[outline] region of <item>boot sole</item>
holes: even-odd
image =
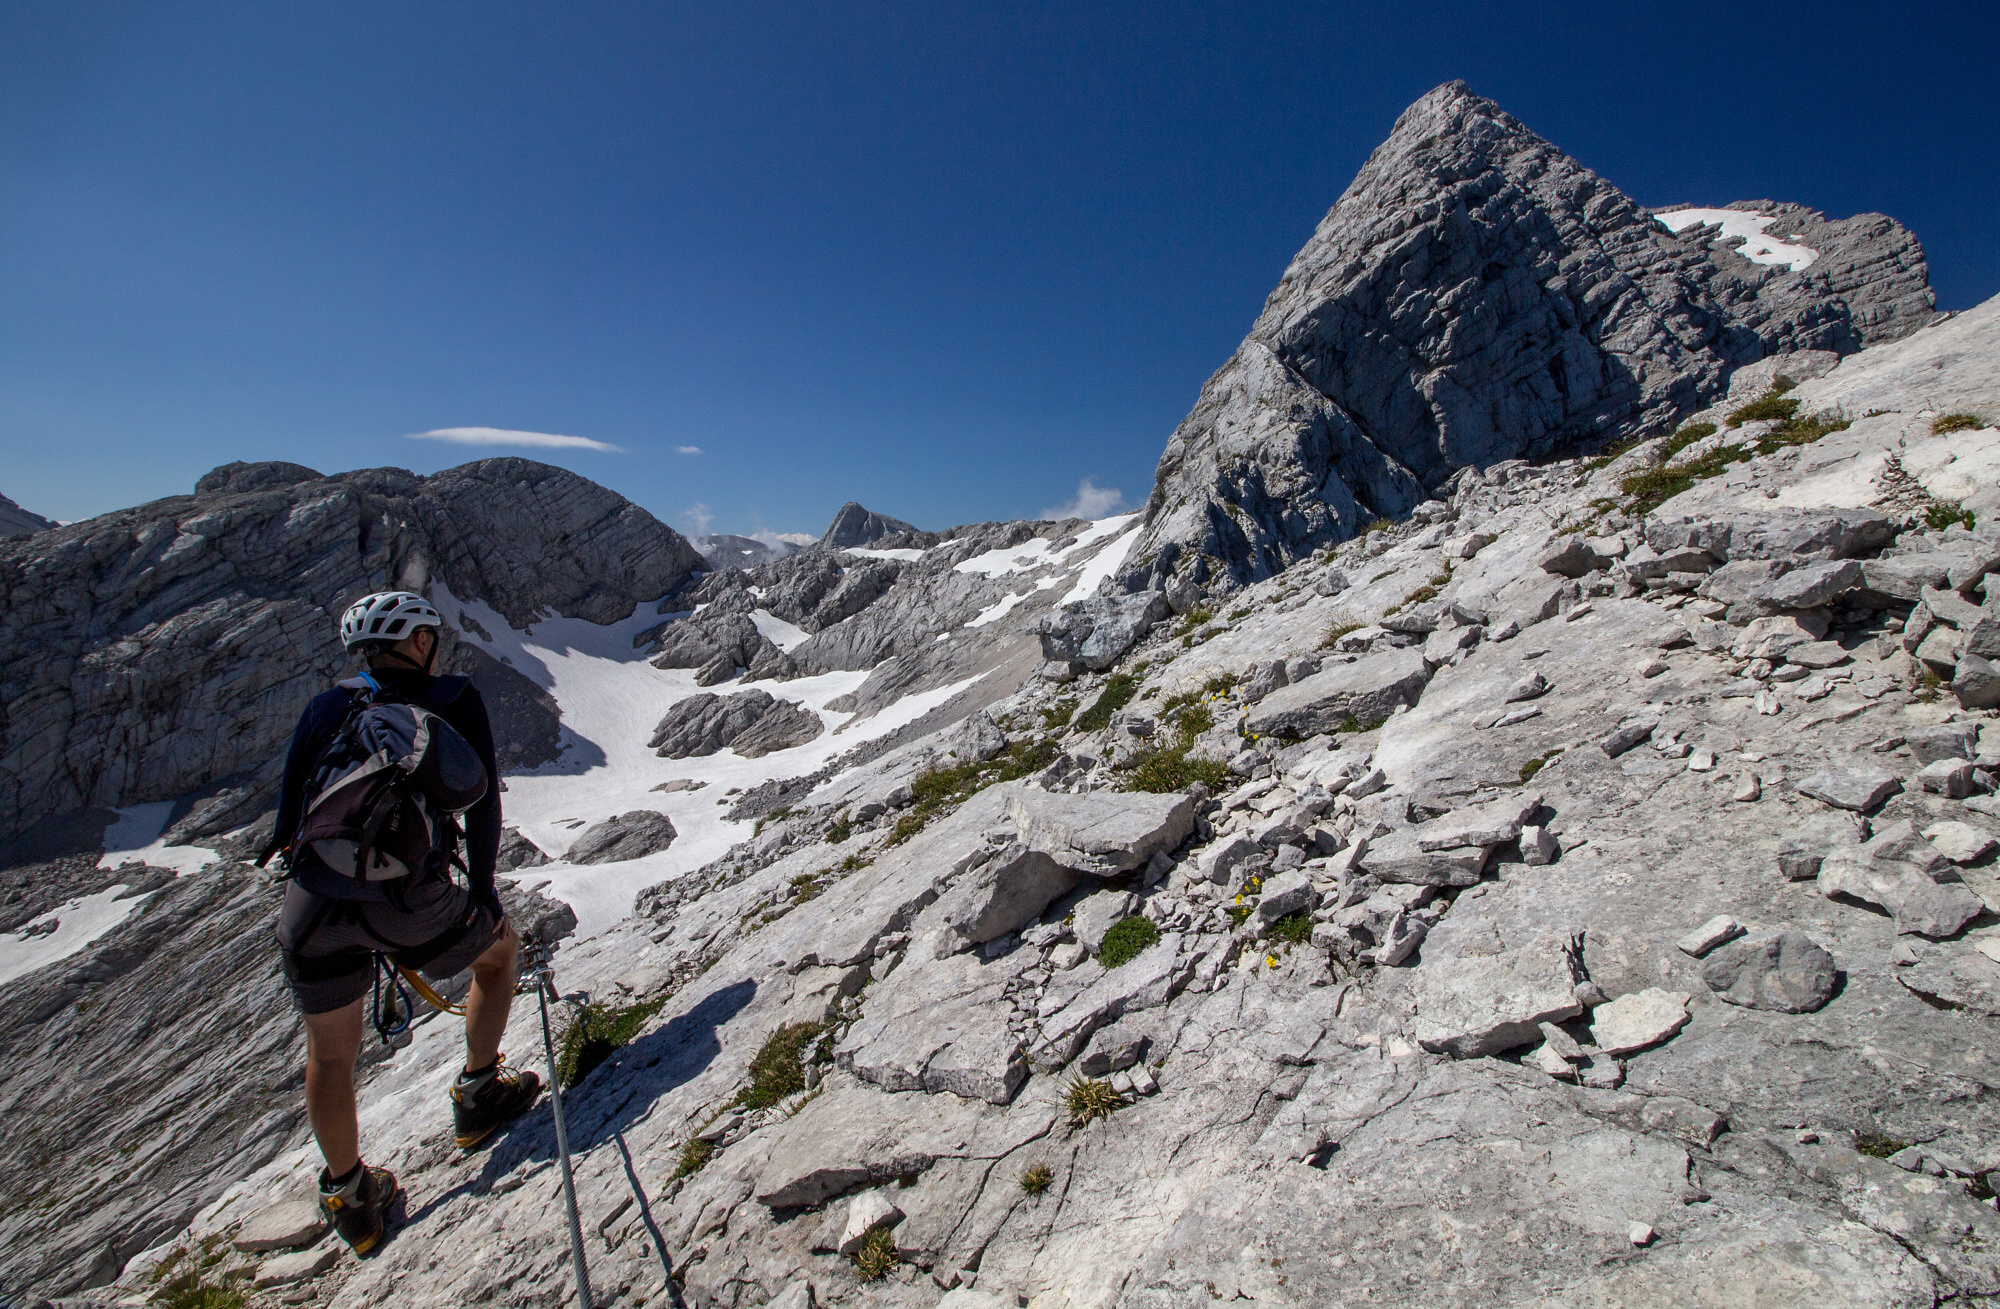
[[[484,1127],[473,1130],[457,1132],[454,1138],[457,1148],[467,1151],[474,1149],[481,1144],[495,1132],[513,1121],[533,1107],[540,1097],[538,1090],[537,1095],[512,1113]]]

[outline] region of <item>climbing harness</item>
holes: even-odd
[[[575,1278],[580,1309],[590,1309],[594,1304],[589,1282],[567,1138],[560,1076],[555,1055],[549,1015],[549,1000],[562,1000],[552,979],[552,951],[532,935],[524,935],[517,995],[533,988],[538,997],[545,1050],[550,1075],[549,1084],[563,1189],[566,1203]]]

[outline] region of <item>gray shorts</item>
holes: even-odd
[[[498,939],[499,920],[465,888],[441,877],[408,891],[403,908],[386,902],[333,900],[311,893],[295,882],[288,884],[277,930],[283,965],[296,1008],[308,1015],[337,1011],[369,994],[373,979],[373,954],[379,952],[437,982],[463,971]]]

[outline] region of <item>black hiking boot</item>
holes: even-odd
[[[337,1184],[323,1168],[320,1176],[319,1202],[322,1212],[357,1256],[367,1256],[382,1237],[385,1215],[400,1190],[394,1175],[384,1168],[359,1165],[344,1184]]]
[[[459,1075],[451,1091],[454,1112],[455,1144],[466,1151],[475,1148],[495,1130],[533,1105],[538,1096],[541,1084],[535,1072],[506,1068],[503,1056],[480,1073]]]

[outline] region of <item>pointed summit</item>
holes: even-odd
[[[914,533],[919,530],[907,523],[867,510],[856,502],[848,502],[841,507],[820,540],[822,546],[835,549],[863,548],[883,538],[903,533]]]
[[[1809,214],[1842,250],[1803,269],[1754,262],[1718,227],[1689,226],[1683,234],[1457,80],[1438,87],[1407,109],[1291,263],[1238,351],[1213,375],[1163,451],[1128,587],[1166,587],[1177,606],[1214,584],[1226,589],[1271,573],[1377,517],[1403,515],[1456,470],[1660,431],[1721,394],[1734,367],[1806,348],[1844,353],[1912,331],[1928,318],[1921,249],[1904,228],[1876,214],[1836,224],[1790,205],[1772,235]]]

